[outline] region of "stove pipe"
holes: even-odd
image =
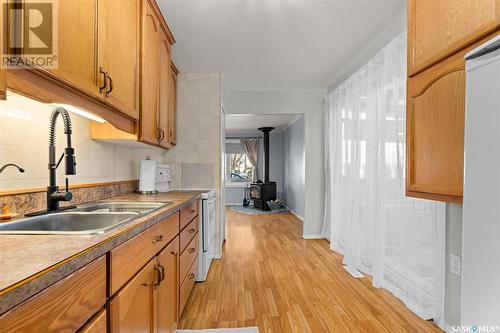
[[[264,183],[269,183],[269,134],[273,129],[274,131],[274,127],[262,127],[257,129],[262,132],[263,132],[263,136],[264,154]]]

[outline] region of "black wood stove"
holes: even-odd
[[[249,196],[254,202],[254,207],[258,209],[265,210],[271,210],[266,203],[271,200],[276,200],[276,182],[269,181],[269,133],[275,128],[271,127],[263,127],[258,129],[259,131],[263,132],[264,158],[264,182],[259,180],[256,182],[250,184],[250,192]]]

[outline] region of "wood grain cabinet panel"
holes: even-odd
[[[142,31],[141,92],[140,123],[139,139],[144,142],[156,145],[158,145],[160,136],[158,125],[159,121],[159,58],[160,36],[160,23],[148,0],[142,0]]]
[[[195,200],[192,202],[187,206],[180,210],[180,228],[181,230],[185,228],[198,214],[199,206],[199,200]]]
[[[176,128],[177,120],[176,121],[177,113],[177,76],[178,72],[176,67],[175,67],[172,62],[171,67],[171,72],[170,79],[171,77],[170,88],[170,96],[168,108],[169,122],[169,138],[170,144],[175,145],[177,141],[177,126]]]
[[[463,187],[464,137],[465,101],[465,73],[463,69],[445,73],[434,78],[422,90],[416,89],[422,84],[418,76],[408,80],[407,131],[407,145],[408,149],[407,164],[407,195],[458,203],[461,202]]]
[[[199,229],[199,216],[198,216],[192,220],[188,225],[188,226],[181,231],[180,236],[180,252],[182,253],[188,245]]]
[[[115,296],[110,303],[110,329],[111,333],[126,332],[153,332],[155,327],[154,318],[154,297],[155,269],[156,260],[154,258],[145,265]]]
[[[1,332],[37,333],[42,332],[75,332],[87,322],[106,303],[106,262],[105,257],[101,257],[87,265],[29,299],[0,317]]]
[[[70,1],[58,1],[58,69],[42,70],[71,86],[88,94],[97,98],[101,98],[98,85],[98,71],[97,56],[98,44],[97,25],[98,21],[97,12],[97,0],[74,0]]]
[[[0,66],[0,100],[5,100],[6,98],[6,70]],[[3,47],[5,31],[4,29],[3,12],[3,2],[1,6],[0,4],[0,25],[1,29],[0,38],[0,54],[3,55]]]
[[[139,35],[140,31],[139,22],[139,17],[140,3],[135,0],[107,0],[99,2],[99,66],[108,74],[109,78],[106,83],[106,88],[102,91],[105,101],[120,110],[127,115],[135,119],[139,118]],[[105,86],[102,81],[104,76],[100,75],[100,87]]]
[[[183,252],[182,251],[180,257],[179,274],[179,278],[181,283],[185,280],[189,270],[193,263],[199,252],[199,234],[198,232],[191,241]]]
[[[411,76],[452,54],[494,30],[500,26],[500,0],[408,0],[408,71]]]
[[[183,311],[188,300],[195,283],[195,280],[198,268],[198,257],[196,257],[187,273],[185,278],[180,287],[179,292],[179,315],[181,315]]]
[[[161,146],[168,148],[171,146],[170,141],[170,113],[169,115],[171,104],[171,85],[173,84],[171,78],[171,73],[170,46],[167,37],[162,32],[160,42],[160,51],[159,65],[160,69],[159,82],[159,121],[160,137],[159,142]]]
[[[104,308],[96,315],[77,332],[79,333],[106,333],[107,331],[107,312]]]
[[[175,213],[163,221],[156,224],[143,232],[117,247],[110,252],[110,293],[113,294],[117,291],[147,262],[151,259],[167,244],[179,233],[179,214]]]
[[[157,294],[157,332],[162,333],[172,333],[176,331],[178,314],[178,285],[179,244],[178,237],[176,237],[169,245],[158,254],[157,259],[157,265],[162,266],[163,277],[162,281],[158,284],[156,292]]]

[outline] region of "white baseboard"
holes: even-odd
[[[242,203],[225,203],[226,206],[238,206],[242,205]]]
[[[307,240],[308,239],[324,239],[324,236],[320,234],[303,234],[303,236],[302,237]]]
[[[296,217],[302,222],[304,221],[303,217],[299,215],[294,211],[285,205],[283,206],[285,207]]]

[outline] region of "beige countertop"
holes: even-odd
[[[140,217],[110,230],[102,234],[86,235],[0,235],[0,313],[4,312],[18,304],[99,257],[115,247],[182,208],[193,200],[199,198],[201,191],[173,191],[151,195],[142,195],[133,193],[121,196],[105,199],[115,201],[120,200],[172,202],[172,204]]]

